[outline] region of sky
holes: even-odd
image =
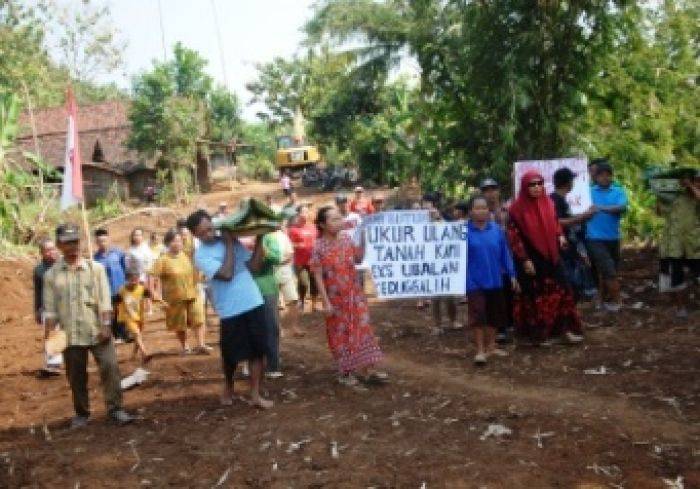
[[[271,61],[276,56],[288,57],[296,52],[303,37],[300,29],[311,16],[311,6],[314,0],[160,0],[162,6],[163,28],[168,56],[172,56],[172,47],[180,40],[184,45],[197,51],[210,62],[206,70],[218,82],[223,84],[226,78],[228,88],[236,93],[244,103],[243,118],[253,121],[260,107],[249,106],[250,94],[245,88],[245,84],[255,78],[255,63]],[[129,88],[132,76],[149,69],[154,59],[163,60],[163,47],[159,19],[158,0],[101,0],[110,7],[114,26],[118,29],[127,45],[124,55],[125,66],[120,72],[100,77],[99,81],[112,81],[125,88]],[[224,73],[217,39],[214,6],[222,39],[222,48],[227,77]],[[80,4],[77,0],[55,0],[58,5],[65,6]]]

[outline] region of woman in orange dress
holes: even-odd
[[[374,367],[382,360],[383,356],[376,337],[369,323],[369,313],[368,304],[358,277],[355,265],[363,260],[364,246],[356,247],[348,237],[340,232],[343,228],[343,218],[335,207],[327,206],[319,210],[316,222],[320,235],[314,246],[310,263],[322,300],[326,319],[326,330],[329,347],[338,367],[340,383],[346,385],[356,385],[358,380],[368,383],[380,383],[387,380],[386,373],[376,371]]]

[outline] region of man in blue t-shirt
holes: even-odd
[[[600,293],[604,310],[615,313],[620,311],[620,288],[617,276],[617,270],[620,258],[620,221],[627,208],[628,201],[625,191],[621,186],[613,184],[613,168],[608,162],[601,162],[597,165],[596,174],[596,183],[591,190],[592,203],[596,211],[586,225],[586,240],[589,253],[599,277]]]
[[[96,242],[97,250],[94,255],[94,260],[104,266],[107,277],[114,311],[117,311],[117,304],[119,291],[126,281],[126,256],[124,252],[117,247],[111,246],[109,233],[106,229],[102,228],[96,230],[94,234]],[[112,324],[112,332],[117,342],[130,341],[130,336],[124,324],[117,322],[116,317],[114,313]]]
[[[208,212],[199,209],[187,218],[187,227],[201,242],[194,255],[195,266],[205,275],[210,290],[213,306],[220,318],[220,344],[224,374],[224,383],[221,401],[223,405],[232,405],[234,393],[233,379],[237,364],[248,359],[250,371],[250,402],[257,407],[267,409],[273,407],[273,401],[261,397],[260,388],[266,358],[270,357],[263,298],[248,268],[249,261],[253,268],[258,267],[263,259],[262,248],[259,239],[254,253],[249,252],[228,230],[222,230],[218,237]]]

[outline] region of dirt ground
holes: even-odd
[[[147,368],[152,373],[145,384],[125,393],[126,408],[138,415],[138,423],[120,429],[106,424],[97,371],[91,363],[92,422],[85,430],[68,430],[72,409],[66,378],[37,379],[36,372],[41,365],[41,333],[32,321],[31,259],[0,261],[0,487],[95,487],[416,488],[700,488],[700,338],[700,312],[695,308],[689,320],[676,320],[671,305],[654,291],[655,266],[653,252],[626,252],[623,277],[627,307],[614,321],[582,306],[588,337],[584,347],[511,347],[511,355],[478,370],[471,364],[472,348],[467,345],[464,330],[432,335],[430,314],[409,301],[370,304],[373,322],[387,355],[385,366],[392,383],[382,387],[350,388],[337,385],[320,314],[307,314],[302,321],[307,337],[282,339],[284,378],[266,382],[266,390],[277,406],[265,413],[242,404],[224,408],[217,403],[221,377],[219,355],[180,357],[175,340],[164,328],[161,316],[152,316],[144,339],[157,356]],[[136,215],[109,226],[118,244],[124,245],[129,228],[138,225],[163,231],[174,219],[170,214]],[[202,202],[211,207],[224,198],[233,204],[240,193],[264,194],[273,186],[252,183],[232,193],[209,194]],[[130,358],[130,345],[117,347],[123,375],[138,367]],[[490,425],[503,425],[511,431],[506,435],[484,436]],[[208,342],[217,343],[217,319],[211,315]],[[318,202],[331,199],[332,194],[308,197]],[[245,382],[239,382],[236,390],[245,391]],[[585,374],[590,369],[606,374]]]

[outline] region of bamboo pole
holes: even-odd
[[[27,103],[27,108],[29,113],[30,123],[32,131],[33,142],[34,146],[34,150],[41,160],[43,160],[39,144],[38,139],[36,124],[33,108],[30,95],[25,81],[23,80],[21,81],[24,93]],[[44,184],[43,175],[43,171],[41,167],[39,167],[39,190],[41,195],[43,196],[43,182]]]
[[[86,241],[89,261],[93,261],[93,256],[92,239],[88,217],[85,205],[84,198],[81,202],[81,213],[84,232],[86,237]]]

